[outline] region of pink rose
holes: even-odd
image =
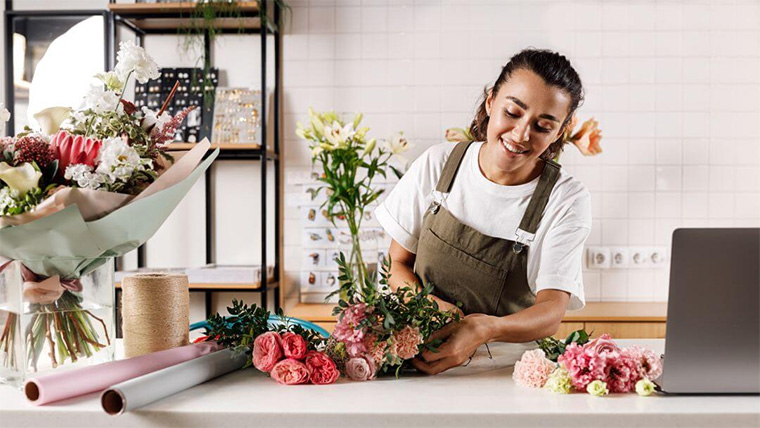
[[[413,358],[417,355],[419,351],[418,346],[424,342],[418,328],[407,325],[401,330],[393,334],[392,339],[391,354],[405,360]]]
[[[620,352],[620,349],[614,341],[610,335],[605,333],[599,337],[587,343],[584,347],[591,350],[596,353],[613,352]]]
[[[376,370],[374,362],[370,356],[370,358],[364,357],[355,357],[348,360],[345,367],[346,373],[353,381],[365,381],[373,379],[376,374]]]
[[[540,349],[527,351],[522,355],[521,359],[516,362],[514,367],[513,378],[516,384],[524,387],[539,388],[543,387],[548,379],[549,375],[553,372],[556,367],[555,363],[545,357],[544,351]]]
[[[308,382],[310,375],[309,370],[305,364],[297,360],[290,358],[286,358],[274,365],[271,371],[271,375],[274,380],[281,384],[290,385],[302,384]]]
[[[286,332],[281,335],[283,351],[286,358],[293,358],[299,360],[303,360],[307,353],[307,344],[305,340],[301,335],[291,332]]]
[[[52,139],[50,144],[55,156],[59,160],[58,169],[58,175],[62,177],[68,165],[83,164],[94,167],[102,144],[101,140],[89,138],[79,135],[74,136],[65,131],[59,131]]]
[[[314,384],[319,385],[332,384],[339,378],[340,373],[332,359],[323,352],[309,351],[306,355],[305,360],[305,364],[310,373],[310,381]]]
[[[254,341],[253,355],[252,357],[254,366],[259,370],[263,372],[269,373],[277,363],[283,357],[282,342],[279,334],[275,332],[267,332],[258,336]]]

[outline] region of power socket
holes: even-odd
[[[611,264],[611,268],[615,269],[626,268],[630,265],[630,253],[628,248],[624,247],[610,247]]]
[[[587,269],[610,269],[610,252],[609,248],[601,247],[587,247]]]

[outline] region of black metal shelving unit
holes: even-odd
[[[211,314],[211,297],[213,292],[253,292],[261,294],[261,307],[268,309],[269,291],[273,292],[275,310],[280,308],[281,260],[281,168],[280,143],[282,67],[281,50],[282,39],[279,25],[282,11],[276,2],[261,0],[257,2],[240,2],[241,11],[233,18],[221,19],[219,29],[222,34],[240,34],[259,35],[261,46],[261,140],[254,149],[245,145],[221,145],[217,161],[255,160],[260,162],[261,199],[260,203],[261,219],[261,282],[248,287],[237,284],[217,284],[212,288],[206,289],[200,284],[191,285],[191,291],[201,291],[205,293],[206,313]],[[105,40],[104,61],[106,70],[111,70],[115,64],[118,26],[125,28],[135,33],[138,44],[142,46],[147,35],[156,34],[170,35],[178,33],[178,25],[183,25],[189,18],[195,3],[116,3],[110,0],[108,10],[69,10],[15,11],[11,0],[5,0],[5,50],[6,106],[13,114],[14,98],[13,62],[13,20],[18,17],[86,17],[100,15],[104,17]],[[206,247],[205,252],[207,264],[215,264],[214,231],[214,188],[212,166],[205,173]],[[268,278],[267,262],[268,258],[267,201],[269,179],[267,175],[270,161],[274,170],[274,263],[273,278]],[[269,36],[273,37],[274,63],[272,114],[272,148],[267,147],[269,134],[267,113],[269,109],[267,91],[267,41]],[[211,42],[208,32],[204,36],[204,58],[211,58]],[[145,245],[138,248],[138,267],[146,267]],[[14,134],[13,123],[8,123],[8,135]],[[262,12],[266,18],[266,25],[261,25]]]

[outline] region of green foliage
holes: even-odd
[[[547,358],[553,362],[557,362],[558,357],[564,353],[568,345],[572,343],[577,343],[578,345],[582,345],[588,342],[591,336],[585,330],[581,329],[570,333],[566,339],[562,341],[552,337],[549,337],[536,341],[539,346],[539,348],[543,350]]]
[[[217,313],[209,318],[206,322],[210,325],[206,330],[206,335],[215,340],[220,344],[226,347],[234,348],[245,347],[250,347],[257,336],[269,330],[267,324],[270,313],[254,305],[249,306],[241,301],[234,299],[231,307],[226,307],[230,316],[224,317]]]

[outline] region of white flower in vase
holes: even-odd
[[[330,144],[335,148],[344,146],[349,138],[353,137],[355,133],[352,123],[342,126],[339,122],[335,121],[330,125],[326,125],[324,129],[325,137]]]
[[[395,155],[400,155],[405,152],[410,148],[409,143],[403,135],[403,133],[399,133],[399,134],[393,137],[387,144],[387,150],[391,153]]]
[[[160,75],[157,64],[153,58],[148,55],[142,47],[135,45],[133,41],[128,40],[120,42],[120,49],[117,55],[117,62],[115,71],[121,81],[126,81],[130,73],[134,73],[136,80],[141,83],[146,83],[152,79],[157,79]]]
[[[13,196],[20,196],[31,190],[37,188],[39,180],[42,176],[41,172],[34,168],[33,164],[26,162],[14,168],[5,162],[0,162],[0,180],[4,182],[10,187]]]
[[[101,114],[109,111],[113,111],[118,108],[122,108],[119,102],[119,94],[113,91],[106,90],[100,85],[90,86],[90,89],[85,96],[84,103],[84,109],[92,109],[97,114]]]
[[[93,172],[93,168],[91,166],[83,164],[76,164],[67,166],[65,173],[64,178],[76,182],[77,186],[81,188],[85,188],[95,190],[99,188],[104,184],[105,180],[103,175]]]
[[[95,74],[95,77],[104,83],[107,89],[116,92],[121,93],[124,89],[125,83],[119,76],[115,71],[107,71],[109,72]]]
[[[127,144],[125,140],[119,137],[105,139],[98,155],[97,166],[96,172],[107,175],[112,182],[121,181],[125,182],[129,180],[135,170],[140,170],[144,169],[144,163],[135,149]]]

